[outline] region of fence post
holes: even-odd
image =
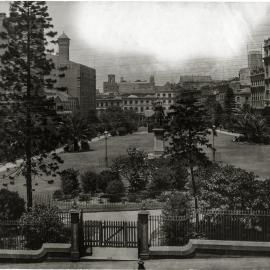
[[[149,257],[149,252],[148,233],[148,220],[149,212],[144,210],[143,210],[138,213],[138,222],[137,226],[138,234],[138,255],[140,259],[148,259]]]
[[[103,245],[103,225],[101,220],[99,223],[99,246],[102,247]]]
[[[71,219],[71,260],[74,261],[79,261],[80,259],[80,245],[79,226],[79,211],[75,209],[73,209],[70,211]]]

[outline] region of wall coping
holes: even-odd
[[[55,243],[44,243],[40,249],[38,250],[18,250],[0,249],[0,260],[6,259],[21,260],[37,260],[41,259],[50,253],[56,255],[62,253],[70,253],[71,244]]]
[[[243,252],[269,252],[270,255],[270,242],[262,242],[240,241],[234,241],[212,240],[203,240],[191,239],[187,245],[183,246],[155,246],[149,248],[150,252],[150,256],[177,256],[182,257],[194,255],[196,252],[201,251],[205,252],[209,251],[210,254],[212,250],[218,251],[222,251],[226,252],[233,251],[238,252],[236,251]]]

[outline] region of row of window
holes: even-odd
[[[161,96],[166,97],[166,96],[170,98],[172,97],[172,94],[171,93],[167,93],[166,95],[166,93],[160,94],[158,92],[157,97],[163,97]]]

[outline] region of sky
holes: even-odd
[[[97,2],[90,1],[78,2],[58,2],[48,1],[49,10],[56,31],[60,34],[64,31],[71,38],[70,57],[72,61],[84,64],[95,68],[97,73],[97,88],[101,90],[103,81],[107,80],[107,74],[116,74],[117,81],[122,76],[127,80],[148,80],[151,74],[155,75],[156,82],[161,85],[168,81],[179,82],[179,75],[210,75],[216,79],[224,79],[238,75],[239,69],[247,66],[247,51],[256,49],[261,51],[263,40],[270,37],[270,24],[267,17],[269,12],[270,4],[266,3],[254,3],[175,2],[105,2],[101,1]],[[0,2],[0,12],[8,12],[8,2]]]

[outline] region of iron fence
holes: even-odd
[[[60,223],[59,221],[53,225],[48,226],[45,224],[41,224],[38,222],[23,222],[20,220],[0,220],[0,249],[7,249],[18,250],[33,249],[33,250],[41,248],[42,244],[48,242],[53,242],[70,243],[71,237],[71,233],[70,229],[71,227],[70,214],[67,212],[59,212]]]
[[[149,216],[149,244],[152,246],[162,246],[166,245],[171,246],[179,246],[187,244],[190,239],[228,240],[241,241],[259,241],[266,242],[270,241],[270,211],[231,211],[209,210],[201,210],[198,212],[193,212],[187,215],[177,217],[169,216]]]

